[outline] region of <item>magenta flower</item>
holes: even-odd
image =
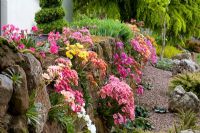
[[[41,57],[43,58],[47,57],[46,56],[45,52],[41,51],[40,54]]]
[[[38,31],[38,27],[37,26],[33,26],[31,30],[34,32],[37,32]]]
[[[57,54],[58,53],[59,45],[58,47],[56,43],[52,43],[50,47],[50,53],[53,54]]]
[[[19,44],[17,48],[20,50],[24,49],[25,47],[25,45],[23,44]]]
[[[138,95],[142,95],[144,93],[144,89],[143,86],[139,85],[136,92],[137,92]]]
[[[32,47],[30,47],[29,50],[34,53],[36,49]]]
[[[116,45],[118,49],[122,49],[124,45],[122,42],[117,42]]]

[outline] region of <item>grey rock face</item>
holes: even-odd
[[[20,115],[25,114],[29,106],[29,97],[28,93],[27,84],[26,75],[24,71],[20,66],[16,65],[13,66],[8,68],[9,71],[9,69],[11,70],[15,73],[14,74],[18,75],[18,81],[15,81],[17,82],[13,84],[14,89],[12,97],[10,103],[10,113],[14,115]],[[5,71],[6,73],[6,70]]]
[[[173,64],[172,73],[174,75],[181,73],[188,72],[198,72],[200,69],[199,65],[193,61],[189,59],[185,59],[179,60],[175,59],[177,60],[173,60]]]
[[[173,92],[171,93],[169,101],[169,110],[173,111],[177,111],[181,109],[185,110],[189,110],[191,109],[196,112],[198,112],[200,109],[200,101],[196,95],[194,93],[190,92],[185,92],[185,91],[182,86],[177,86]]]
[[[13,92],[13,81],[11,79],[4,75],[0,74],[0,95],[1,93],[0,98],[0,117],[3,117],[5,114],[7,110],[8,106],[8,104],[12,96]]]
[[[28,53],[29,54],[24,54],[24,56],[25,62],[22,64],[21,65],[23,68],[26,74],[27,82],[28,92],[30,96],[32,92],[32,90],[34,90],[39,87],[39,86],[42,81],[42,73],[43,73],[42,69],[41,64],[32,54]]]

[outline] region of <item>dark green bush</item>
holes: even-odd
[[[45,8],[53,7],[57,7],[62,5],[62,1],[64,0],[40,0],[40,7],[44,8],[47,7]]]
[[[61,32],[63,27],[66,26],[67,26],[67,22],[64,19],[65,13],[62,7],[61,8],[63,0],[40,0],[40,5],[42,9],[38,12],[36,13],[35,18],[36,23],[37,21],[37,26],[44,31],[42,32],[46,34],[49,33],[51,31],[56,31]]]
[[[120,21],[109,19],[96,19],[98,18],[93,19],[86,17],[85,17],[80,20],[78,20],[72,23],[71,26],[72,27],[86,27],[90,29],[90,33],[93,35],[102,36],[110,36],[115,38],[119,38],[123,41],[126,42],[133,37],[133,33],[129,27],[124,23],[121,23]]]
[[[68,25],[66,21],[63,19],[58,19],[60,20],[53,21],[49,23],[39,24],[38,25],[39,28],[43,30],[43,33],[49,33],[51,31],[55,31],[62,32],[62,28],[67,26]]]
[[[65,13],[62,7],[58,7],[56,8],[45,8],[36,13],[35,18],[35,22],[36,20],[37,24],[46,23],[59,19],[63,18],[65,15]]]
[[[198,73],[192,73],[180,74],[176,76],[173,78],[172,78],[170,86],[170,90],[176,89],[175,88],[176,86],[181,85],[182,85],[185,90],[188,91],[194,92],[200,99],[200,72]]]

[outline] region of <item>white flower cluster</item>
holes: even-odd
[[[79,118],[83,118],[87,124],[88,130],[92,133],[96,133],[96,128],[94,124],[92,124],[92,122],[89,116],[90,115],[87,115],[85,110],[83,106],[81,109],[81,112],[77,112],[77,114]]]

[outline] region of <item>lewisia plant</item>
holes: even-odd
[[[134,101],[134,97],[132,92],[130,86],[123,81],[114,76],[110,76],[107,84],[101,88],[100,92],[99,90],[100,99],[105,100],[106,102],[107,107],[105,108],[102,106],[106,106],[104,105],[99,105],[100,110],[102,107],[105,109],[107,109],[102,111],[103,112],[107,112],[106,110],[109,110],[111,111],[107,113],[111,113],[113,120],[115,125],[126,124],[127,120],[127,119],[132,120],[134,120],[135,116],[134,112],[135,108]],[[113,104],[113,103],[117,103],[118,104]],[[105,114],[100,114],[103,115]],[[105,115],[104,117],[106,118]],[[113,102],[114,101],[116,102]]]
[[[38,53],[42,56],[40,57],[45,57],[45,53],[41,47],[42,47],[43,43],[40,42],[40,47],[39,45],[35,45],[36,43],[36,39],[38,34],[39,36],[39,29],[35,26],[32,27],[30,32],[27,31],[29,30],[21,30],[17,27],[11,24],[7,24],[2,27],[3,34],[2,36],[6,39],[8,40],[9,44],[10,44],[16,48],[19,52],[32,52],[30,53],[40,52]]]
[[[71,67],[72,65],[70,60],[65,58],[58,58],[55,62],[58,64],[54,66],[49,66],[46,73],[43,74],[44,79],[45,79],[49,82],[55,81],[53,82],[55,82],[54,86],[56,91],[64,96],[65,101],[71,108],[76,114],[77,112],[78,117],[84,119],[87,125],[88,129],[91,133],[96,133],[96,129],[95,125],[93,125],[91,120],[90,119],[89,115],[86,114],[85,107],[84,109],[85,104],[82,93],[72,88],[74,86],[78,86],[78,75],[76,71],[71,69]]]

